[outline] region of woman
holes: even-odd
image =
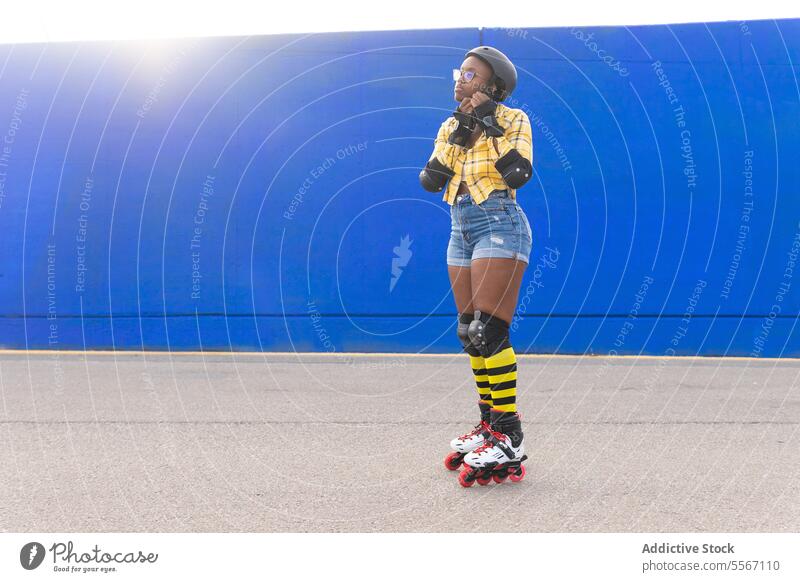
[[[516,68],[503,53],[491,47],[481,46],[466,53],[454,90],[458,108],[440,127],[432,156],[420,174],[421,185],[430,192],[444,191],[443,199],[451,205],[452,231],[447,253],[448,271],[458,312],[458,336],[469,356],[479,396],[480,421],[474,430],[451,441],[454,452],[445,459],[447,467],[455,471],[464,461],[466,469],[458,476],[461,485],[470,486],[475,480],[484,485],[493,479],[499,483],[509,476],[516,481],[524,475],[523,435],[516,405],[517,370],[515,353],[509,339],[509,325],[513,316],[524,271],[528,264],[532,242],[532,233],[526,216],[516,201],[516,191],[532,177],[532,141],[530,123],[524,111],[507,107],[500,103],[514,91],[517,79]]]

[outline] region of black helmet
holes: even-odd
[[[474,56],[481,59],[489,65],[493,72],[493,78],[490,82],[490,85],[493,81],[497,88],[493,98],[499,102],[511,95],[515,88],[517,83],[517,73],[515,67],[505,54],[495,48],[488,46],[479,46],[466,53],[465,58],[469,56]]]

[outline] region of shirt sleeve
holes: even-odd
[[[448,143],[448,139],[452,130],[452,117],[444,121],[440,127],[435,142],[434,150],[430,160],[436,158],[442,164],[452,170],[455,168],[457,158],[462,149],[461,146]]]
[[[532,132],[530,122],[526,113],[520,110],[516,116],[511,120],[510,127],[506,129],[504,136],[491,138],[495,140],[495,149],[498,154],[498,158],[502,157],[514,149],[518,151],[522,157],[526,158],[532,165],[533,161]]]

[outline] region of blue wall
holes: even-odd
[[[0,46],[0,345],[17,348],[218,349],[447,352],[459,349],[445,262],[449,228],[448,205],[419,188],[416,175],[429,156],[437,127],[453,108],[451,71],[473,45],[491,44],[506,52],[518,66],[521,81],[510,105],[525,109],[533,124],[536,176],[518,195],[534,230],[534,249],[523,286],[512,339],[518,352],[775,355],[799,355],[800,271],[794,271],[794,253],[800,246],[800,20],[660,26],[565,29],[475,29],[299,35],[171,41],[154,44],[125,42]],[[394,248],[407,262],[392,284]]]

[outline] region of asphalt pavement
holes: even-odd
[[[800,530],[800,360],[697,358],[531,356],[519,357],[518,401],[525,433],[527,476],[520,482],[462,488],[443,464],[450,439],[471,428],[477,420],[476,394],[466,355],[219,354],[0,352],[0,532],[632,532],[796,532]]]

